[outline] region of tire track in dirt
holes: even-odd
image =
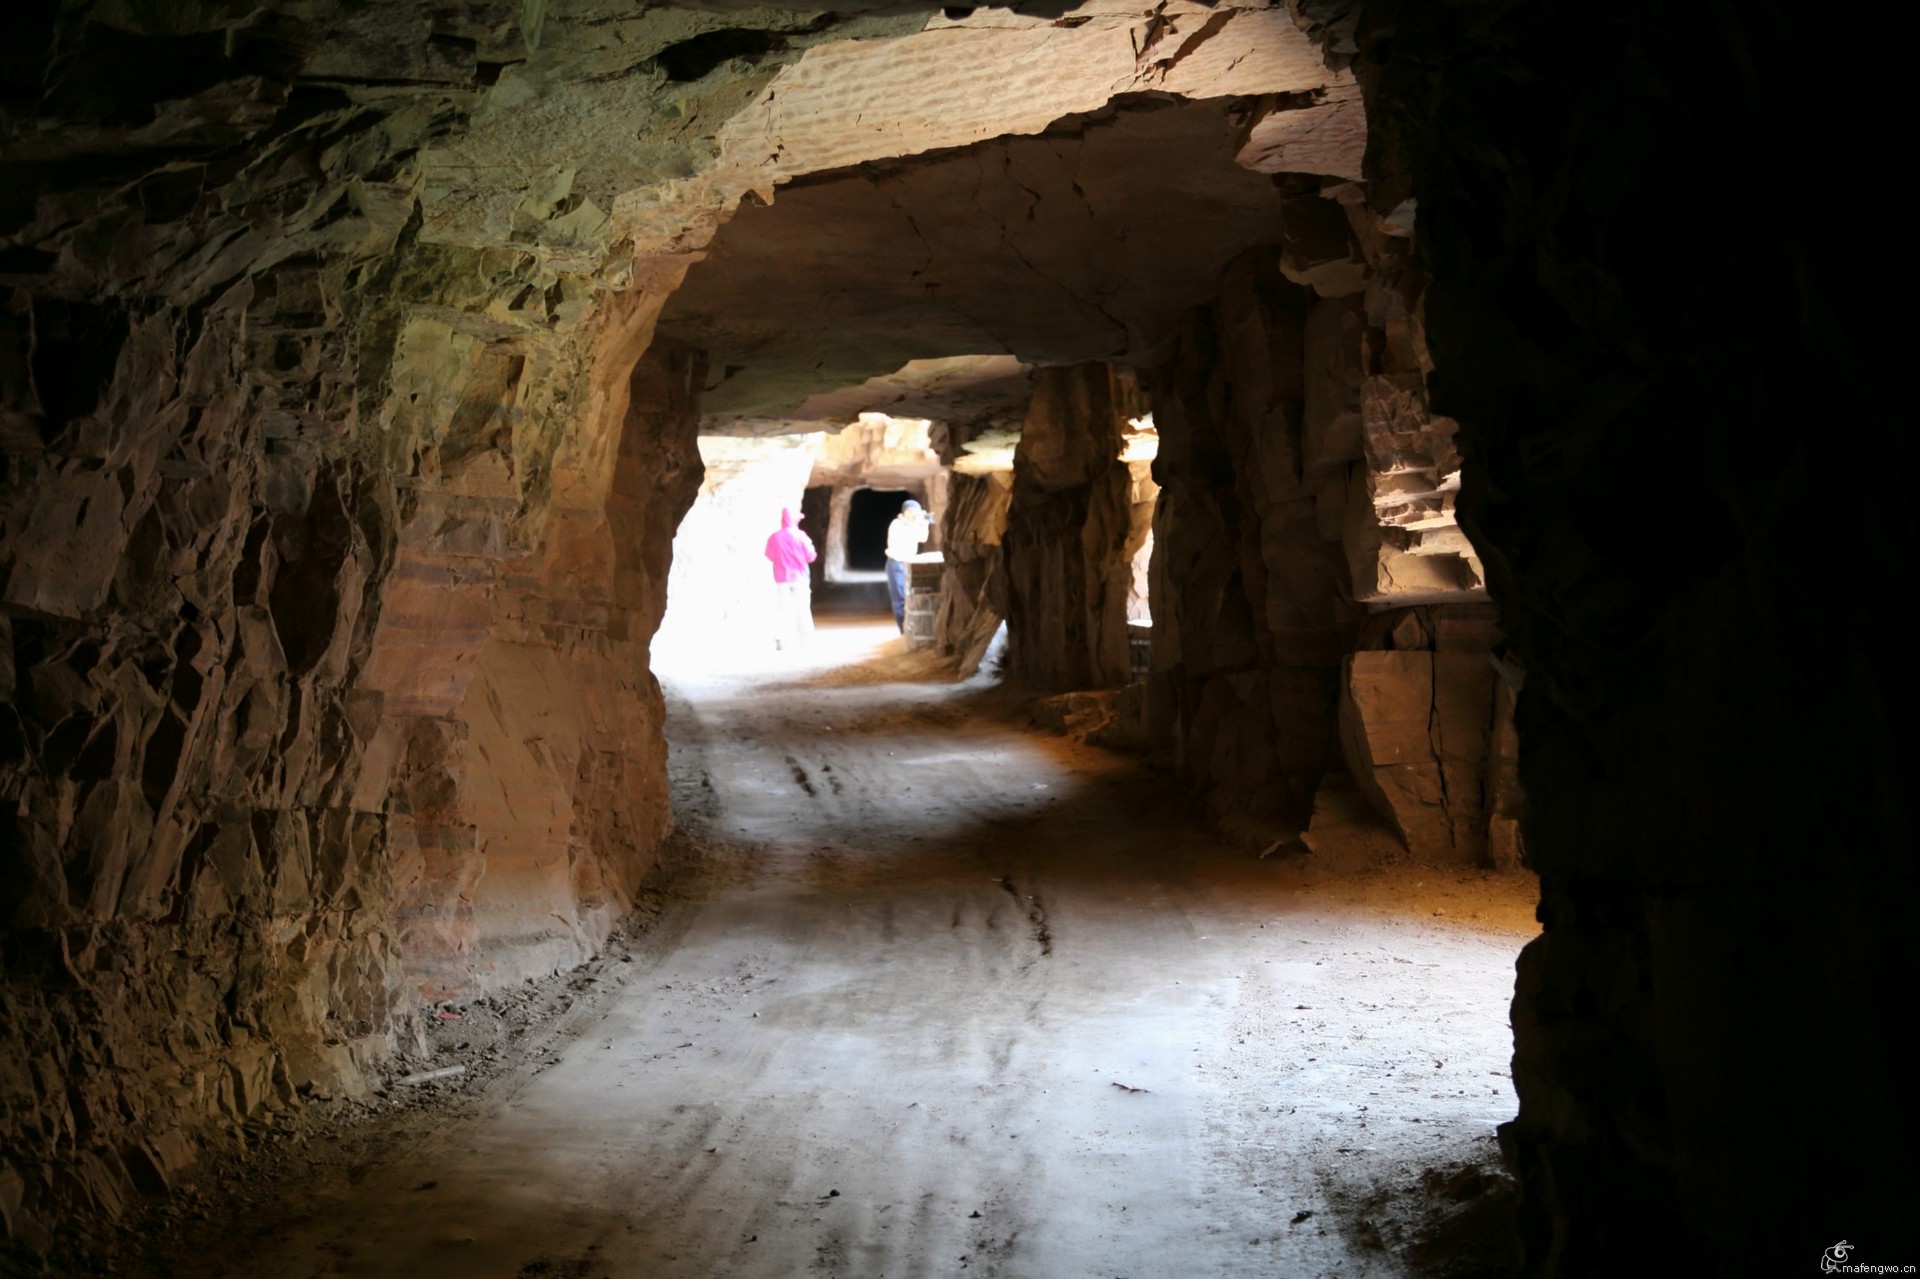
[[[1009,1279],[1177,1275],[1399,1279],[1405,1267],[1339,1226],[1343,1168],[1396,1185],[1492,1123],[1494,1074],[1506,1069],[1505,1012],[1517,942],[1453,939],[1461,924],[1353,884],[1323,890],[1284,867],[1250,861],[1190,824],[1171,785],[1127,761],[1022,731],[949,684],[874,684],[880,661],[862,666],[866,683],[721,677],[674,686],[673,775],[696,799],[679,812],[694,836],[740,851],[675,932],[676,942],[548,1069],[330,1194],[284,1242],[257,1224],[229,1249],[257,1274],[435,1279],[558,1274],[592,1257],[591,1273],[667,1279],[986,1275]]]
[[[1010,875],[1002,875],[998,881],[1003,890],[1015,901],[1017,908],[1022,908],[1032,929],[1033,939],[1043,957],[1050,957],[1053,952],[1053,936],[1046,905],[1038,894],[1027,894],[1023,896]]]

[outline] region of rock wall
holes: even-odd
[[[1515,823],[1522,799],[1511,773],[1514,759],[1510,696],[1491,653],[1500,640],[1491,606],[1451,605],[1399,609],[1371,618],[1360,634],[1360,649],[1343,659],[1338,716],[1341,752],[1346,769],[1378,814],[1385,816],[1408,850],[1431,859],[1515,869],[1522,859]]]
[[[667,824],[662,699],[648,669],[649,643],[664,613],[673,530],[694,500],[703,470],[696,447],[698,359],[688,353],[652,348],[633,366],[631,344],[643,340],[657,302],[631,297],[610,303],[600,362],[583,395],[587,412],[551,455],[552,490],[532,546],[513,536],[449,546],[443,539],[456,522],[441,509],[412,557],[404,552],[365,681],[390,707],[358,785],[371,804],[384,793],[399,895],[394,912],[408,975],[428,997],[463,996],[576,964],[591,956],[623,914]],[[483,523],[502,508],[482,506],[474,517]]]
[[[1190,316],[1174,361],[1148,376],[1162,442],[1154,473],[1164,489],[1155,523],[1153,672],[1148,693],[1150,735],[1173,756],[1201,803],[1232,832],[1265,848],[1308,829],[1324,776],[1346,771],[1415,857],[1480,864],[1488,858],[1489,762],[1496,738],[1493,651],[1499,644],[1477,555],[1455,523],[1461,464],[1453,421],[1430,410],[1420,303],[1425,278],[1412,268],[1412,225],[1406,212],[1372,213],[1359,184],[1285,176],[1281,248],[1248,252],[1230,267],[1218,300]],[[1501,790],[1503,865],[1518,865],[1518,786]]]
[[[1128,683],[1127,610],[1133,556],[1151,529],[1151,488],[1137,481],[1133,465],[1123,460],[1129,419],[1142,416],[1147,406],[1135,379],[1103,363],[1041,369],[1014,455],[1013,478],[1003,543],[1009,676],[1031,687],[1050,692],[1116,687]]]
[[[978,670],[994,636],[1007,615],[1006,580],[1002,550],[1014,481],[1009,470],[975,475],[956,473],[951,476],[949,503],[942,530],[945,562],[940,610],[935,623],[940,654],[957,659],[959,672],[967,676]]]
[[[433,121],[391,122],[322,98],[249,162],[184,163],[136,146],[90,170],[90,182],[9,213],[14,237],[41,247],[10,262],[11,299],[1,326],[6,444],[0,636],[5,647],[3,920],[5,1052],[0,1054],[0,1194],[7,1234],[32,1240],[50,1201],[120,1210],[138,1191],[159,1189],[191,1157],[200,1125],[253,1123],[302,1094],[354,1090],[366,1064],[409,1034],[411,996],[390,914],[397,895],[382,813],[355,797],[361,761],[384,716],[380,696],[359,689],[406,518],[399,492],[362,445],[361,335],[382,323],[372,278],[412,240],[406,209],[352,200],[344,149],[417,147]],[[278,104],[243,93],[195,125],[208,148],[254,129]],[[52,182],[43,170],[14,167],[15,195]]]
[[[646,671],[646,641],[659,617],[670,531],[697,483],[693,361],[641,354],[683,263],[647,273],[528,246],[431,243],[424,234],[422,152],[461,127],[484,61],[525,55],[518,3],[467,11],[441,44],[370,18],[328,30],[360,51],[341,55],[269,14],[71,15],[23,34],[0,86],[7,111],[0,308],[0,673],[0,1033],[0,1234],[32,1246],[59,1215],[88,1207],[116,1215],[136,1194],[160,1192],[206,1141],[233,1140],[304,1097],[357,1092],[378,1060],[412,1040],[418,1002],[544,971],[588,955],[626,904],[666,820],[657,694]]]
[[[13,405],[8,494],[5,1004],[5,1194],[8,1234],[33,1242],[42,1206],[85,1204],[115,1214],[137,1193],[161,1190],[202,1143],[301,1099],[358,1091],[372,1065],[410,1037],[417,999],[467,993],[586,958],[626,908],[666,821],[660,705],[644,657],[661,609],[669,533],[697,483],[692,380],[650,358],[626,385],[648,317],[604,323],[622,347],[566,359],[405,325],[385,375],[438,394],[386,398],[378,430],[358,429],[372,361],[345,356],[379,324],[345,283],[352,259],[242,279],[197,312],[138,301],[103,401],[78,419],[31,380]],[[302,324],[302,341],[340,356],[253,373],[245,362]],[[301,367],[319,391],[296,421],[272,407]],[[66,358],[39,321],[22,339],[42,362]],[[87,524],[107,476],[112,524]],[[63,545],[77,573],[56,574],[46,547]],[[49,542],[60,518],[85,536]],[[570,394],[584,413],[551,410]]]
[[[1846,75],[1809,96],[1810,52],[1832,37],[1813,14],[1767,5],[1730,11],[1632,3],[1578,15],[1548,2],[1429,5],[1373,0],[1363,6],[1304,4],[1366,87],[1374,207],[1416,196],[1433,408],[1459,421],[1461,524],[1473,535],[1524,683],[1516,707],[1527,854],[1541,878],[1543,935],[1522,954],[1514,1011],[1519,1116],[1502,1134],[1519,1179],[1528,1274],[1595,1277],[1645,1269],[1735,1275],[1805,1267],[1842,1239],[1853,1263],[1904,1264],[1916,1255],[1916,1107],[1900,1048],[1914,1013],[1916,861],[1896,707],[1912,701],[1912,665],[1877,602],[1905,562],[1898,488],[1863,478],[1854,460],[1899,457],[1908,427],[1880,372],[1902,361],[1905,331],[1884,322],[1883,275],[1862,267],[1850,201],[1794,200],[1790,217],[1721,216],[1690,232],[1686,205],[1729,211],[1779,156],[1814,156],[1821,172],[1875,173],[1887,160],[1875,121],[1902,111],[1899,42],[1849,40]],[[1594,496],[1614,486],[1631,494],[1630,518]]]
[[[1175,359],[1148,378],[1161,442],[1153,473],[1161,486],[1152,572],[1153,662],[1148,721],[1205,808],[1231,829],[1263,844],[1306,828],[1319,779],[1338,759],[1336,707],[1341,659],[1353,646],[1362,614],[1352,601],[1341,537],[1348,484],[1344,462],[1325,484],[1308,469],[1306,339],[1317,299],[1281,274],[1278,253],[1258,251],[1233,264],[1218,302],[1189,315]]]

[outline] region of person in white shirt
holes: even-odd
[[[899,513],[889,526],[886,542],[886,574],[890,600],[897,627],[903,633],[907,582],[907,561],[916,556],[929,535],[931,518],[916,500],[908,499],[903,504]]]

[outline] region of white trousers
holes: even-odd
[[[812,637],[813,629],[810,602],[810,580],[803,576],[792,582],[774,584],[775,600],[774,638],[776,649],[799,649]]]

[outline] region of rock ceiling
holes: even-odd
[[[832,248],[848,254],[833,314],[850,319],[882,307],[880,271],[947,291],[918,323],[934,341],[899,341],[854,361],[852,332],[821,353],[833,375],[796,381],[790,347],[812,341],[803,322],[785,334],[723,334],[749,372],[714,392],[718,414],[794,412],[807,394],[851,388],[915,359],[1008,353],[1039,361],[1137,350],[1182,268],[1208,268],[1174,242],[1177,219],[1202,218],[1208,245],[1255,238],[1263,193],[1228,167],[1356,177],[1365,137],[1357,91],[1278,7],[1181,1],[909,12],[856,4],[826,15],[723,4],[657,8],[602,0],[477,0],[454,11],[316,1],[229,11],[212,6],[161,13],[116,2],[51,22],[64,56],[49,84],[0,87],[40,112],[5,122],[5,282],[27,285],[58,261],[66,286],[121,290],[137,279],[186,306],[278,261],[321,253],[373,258],[405,238],[443,253],[415,285],[415,307],[476,338],[565,350],[611,289],[670,287],[736,212],[760,234],[796,236],[811,216],[856,218]],[[1164,252],[1130,243],[1108,279],[1047,243],[1081,225],[1111,220]],[[968,291],[1013,284],[1050,327],[1044,342],[964,300]],[[717,299],[739,284],[740,251],[723,240],[699,287]],[[955,237],[937,261],[883,196],[905,200],[929,237]],[[987,203],[977,226],[946,203],[975,197]],[[702,302],[691,296],[675,308],[691,333]],[[115,220],[131,190],[142,217],[132,226]],[[208,157],[259,153],[237,173]],[[315,173],[288,167],[310,140]]]
[[[1040,364],[1116,359],[1153,363],[1172,320],[1210,294],[1225,263],[1245,248],[1280,239],[1280,198],[1270,178],[1235,164],[1239,130],[1222,103],[1130,102],[1091,121],[1075,119],[1038,136],[1003,138],[927,157],[799,180],[781,189],[771,206],[744,208],[723,228],[669,303],[660,323],[663,336],[708,351],[710,373],[703,404],[711,419],[792,415],[808,396],[893,370],[916,358],[1002,353]]]
[[[553,0],[519,61],[501,56],[465,130],[422,153],[424,240],[477,247],[513,244],[571,259],[629,242],[639,256],[697,249],[749,191],[769,201],[776,187],[802,176],[1042,131],[1059,120],[1097,110],[1118,96],[1150,92],[1190,99],[1257,100],[1259,115],[1297,117],[1298,161],[1287,161],[1284,132],[1264,118],[1251,165],[1356,177],[1365,132],[1352,77],[1332,70],[1282,9],[1247,3],[1210,7],[1184,0],[1124,5],[1095,0],[1051,18],[997,8],[971,9],[963,17],[798,15],[782,10],[642,9],[585,0]]]
[[[509,246],[535,254],[545,270],[618,281],[626,258],[698,264],[669,314],[671,336],[711,350],[710,429],[750,433],[887,406],[862,394],[862,382],[918,361],[1007,354],[1039,362],[1147,355],[1168,315],[1196,300],[1233,250],[1272,239],[1277,222],[1271,188],[1254,174],[1286,171],[1357,177],[1365,127],[1352,78],[1330,69],[1282,10],[1249,5],[1089,3],[1053,16],[990,8],[937,16],[800,17],[756,10],[648,10],[631,16],[565,0],[551,7],[526,61],[503,66],[461,135],[423,151],[421,240],[475,248]],[[926,413],[967,418],[999,413],[1008,384],[992,376],[969,398],[951,369]]]
[[[745,415],[703,419],[707,433],[754,435],[820,430],[835,432],[868,411],[899,418],[935,420],[966,436],[993,426],[1019,422],[1033,393],[1033,367],[1008,354],[913,359],[895,371],[810,396],[793,412],[777,418],[757,418]]]

